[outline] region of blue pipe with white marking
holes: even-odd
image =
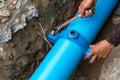
[[[66,29],[54,35],[54,36],[50,34],[48,36],[48,40],[54,44],[53,48],[50,50],[48,54],[38,67],[30,78],[30,80],[69,80],[70,78],[70,77],[76,68],[77,66],[86,54],[87,53],[89,52],[89,46],[93,41],[97,35],[98,33],[101,29],[103,25],[111,13],[119,0],[98,0],[95,9],[96,7],[96,12],[92,17],[84,18],[78,18],[73,21],[68,25]]]

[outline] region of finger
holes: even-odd
[[[99,60],[103,57],[99,56],[98,55],[97,60]]]
[[[90,15],[88,10],[85,10],[85,17],[91,16]]]
[[[97,56],[98,55],[94,55],[90,61],[89,63],[92,63],[96,60]]]
[[[89,54],[85,56],[84,60],[85,59],[88,59],[89,58],[93,55],[93,51],[91,50]]]
[[[91,10],[92,14],[96,13],[95,12],[95,7],[94,6],[90,9],[88,10]]]
[[[97,45],[90,45],[90,48],[93,48]]]
[[[80,17],[83,17],[85,9],[84,9],[81,7],[80,7],[78,12]]]
[[[92,9],[88,10],[90,17],[93,13],[92,10],[90,10]]]
[[[106,55],[101,58],[106,59],[108,55]]]

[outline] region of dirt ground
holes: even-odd
[[[0,80],[28,80],[31,75],[42,60],[46,55],[50,48],[49,46],[43,38],[43,33],[40,27],[40,23],[47,34],[49,30],[53,27],[62,23],[74,15],[76,11],[79,4],[80,0],[75,0],[74,2],[71,0],[56,0],[52,1],[48,0],[32,0],[32,2],[36,4],[37,5],[35,5],[38,11],[39,17],[37,18],[35,18],[28,22],[26,27],[23,29],[19,31],[15,34],[14,34],[12,39],[6,43],[0,45],[0,73],[1,71],[0,76],[1,76]],[[69,6],[70,5],[72,6]]]

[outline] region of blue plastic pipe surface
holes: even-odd
[[[30,80],[69,80],[72,74],[73,73],[77,66],[85,55],[89,52],[89,44],[91,44],[95,38],[105,22],[109,16],[112,11],[119,0],[98,0],[96,6],[96,12],[92,17],[84,18],[78,18],[70,23],[65,30],[62,31],[53,36],[50,33],[48,36],[48,40],[54,43],[55,43],[53,47],[49,52],[48,54],[38,67],[30,78]]]

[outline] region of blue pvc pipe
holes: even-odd
[[[72,22],[71,23],[68,27],[67,29],[72,29],[76,30],[82,35],[86,38],[89,43],[92,43],[95,38],[101,29],[103,25],[113,10],[119,0],[98,0],[96,7],[96,9],[95,13],[92,17],[86,18],[79,18],[75,20]]]
[[[95,38],[105,22],[109,16],[112,11],[119,0],[98,0],[96,7],[96,12],[92,17],[84,18],[79,18],[70,23],[65,30],[55,35],[56,36],[49,35],[48,38],[51,42],[55,43],[55,44],[51,50],[50,50],[48,54],[42,62],[38,67],[34,73],[30,78],[30,80],[69,80],[72,74],[77,66],[85,55],[89,48],[89,44],[92,43]]]

